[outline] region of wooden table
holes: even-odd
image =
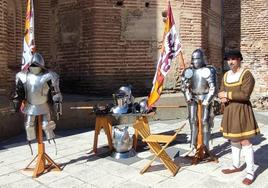
[[[97,148],[98,138],[101,129],[104,129],[104,131],[107,137],[109,149],[112,151],[113,150],[112,137],[112,117],[132,116],[136,117],[134,123],[132,123],[140,126],[144,126],[150,133],[150,128],[148,122],[148,118],[146,118],[152,116],[156,113],[154,111],[153,113],[145,114],[138,113],[120,114],[112,114],[96,115],[95,130],[94,139],[93,152],[96,153],[97,153]],[[137,142],[139,134],[137,130],[135,128],[135,132],[133,136],[133,147],[136,151],[137,146]]]

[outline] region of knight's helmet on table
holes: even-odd
[[[131,87],[129,86],[121,86],[117,92],[113,95],[115,103],[115,105],[112,109],[112,112],[115,114],[123,114],[130,113],[132,112],[132,108],[134,101],[134,97],[132,95]]]

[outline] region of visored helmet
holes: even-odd
[[[129,86],[121,86],[119,89],[118,93],[124,96],[124,99],[127,104],[132,104],[134,101],[134,97],[132,95],[131,87]]]
[[[193,67],[197,69],[205,66],[206,64],[205,60],[205,56],[204,52],[200,49],[196,49],[192,54],[191,65],[192,63]]]
[[[119,88],[119,92],[124,93],[126,96],[130,97],[132,92],[131,93],[131,88],[128,86],[122,86]]]
[[[45,68],[45,63],[43,58],[41,54],[39,53],[34,53],[31,61],[30,66],[33,65],[43,68]]]
[[[112,108],[112,112],[116,114],[119,114],[130,113],[132,109],[131,106],[132,106],[134,101],[134,97],[132,95],[131,88],[128,86],[121,86],[116,94],[114,94],[114,98],[116,105],[116,106]]]

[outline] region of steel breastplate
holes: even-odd
[[[117,153],[118,152],[125,152],[129,151],[132,147],[133,143],[133,139],[130,136],[128,131],[128,127],[124,127],[123,129],[117,128],[119,127],[114,127],[113,130],[113,145]]]
[[[49,87],[46,81],[46,78],[44,81],[43,76],[44,75],[36,75],[29,73],[27,77],[26,86],[27,100],[30,104],[34,105],[38,105],[46,103],[48,99],[47,96],[48,95]]]
[[[47,103],[48,97],[49,87],[47,83],[46,74],[34,75],[36,74],[28,73],[26,79],[25,85],[26,95],[26,101],[27,101],[23,110],[23,112],[27,114],[32,115],[48,114],[49,112],[49,107]]]
[[[200,69],[194,69],[193,75],[191,79],[191,81],[192,91],[194,95],[204,95],[208,93],[209,91],[209,86],[207,81],[206,78],[208,78],[210,74],[210,72],[208,68],[202,68]]]

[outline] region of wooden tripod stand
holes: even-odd
[[[24,170],[29,171],[33,171],[33,176],[31,177],[35,178],[41,175],[42,173],[47,172],[52,170],[61,171],[60,167],[45,153],[45,146],[43,142],[42,127],[42,117],[40,114],[38,117],[37,133],[38,149],[38,153],[34,158],[26,167]],[[33,168],[28,167],[33,163],[37,157],[36,166]]]
[[[192,161],[192,165],[193,163],[194,165],[203,160],[209,157],[209,160],[207,161],[213,161],[217,163],[218,163],[218,159],[213,155],[210,152],[208,148],[204,145],[203,141],[202,124],[202,103],[199,99],[198,104],[198,128],[197,145],[197,149]]]

